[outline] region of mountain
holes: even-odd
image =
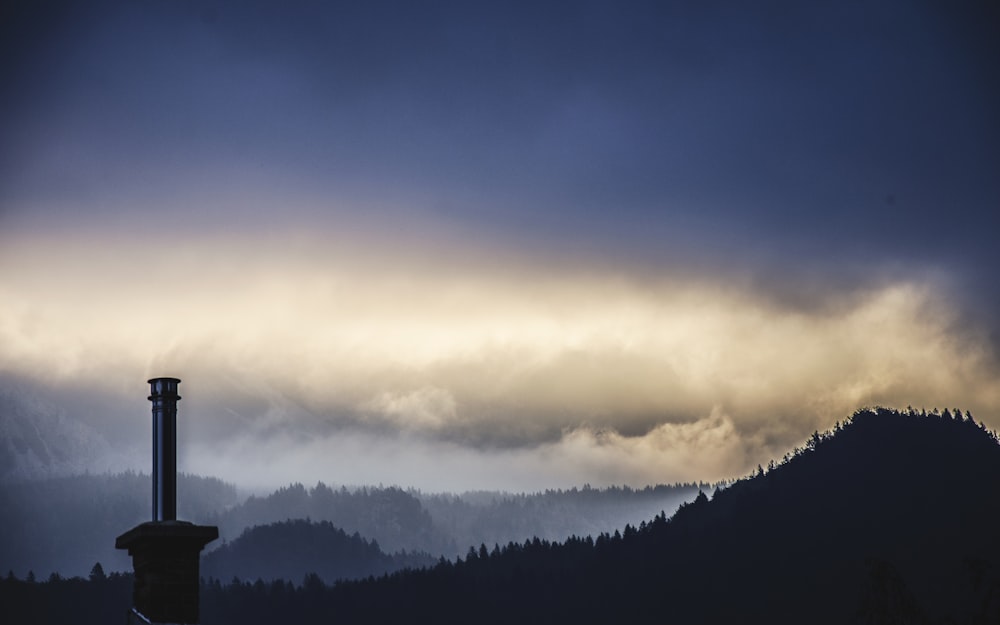
[[[384,558],[376,544],[323,523],[291,521],[249,531],[215,555],[205,554],[206,567],[229,558],[253,563],[259,570],[295,580],[211,582],[202,585],[202,622],[248,625],[281,622],[352,623],[434,622],[439,623],[831,623],[1000,624],[1000,446],[996,434],[957,412],[922,414],[879,409],[858,412],[842,426],[814,436],[777,466],[768,466],[709,497],[703,492],[669,518],[665,513],[624,530],[555,542],[538,538],[489,548],[483,544],[454,561],[440,560],[435,566],[326,586],[317,574],[298,579],[298,571],[284,568],[284,558],[334,566],[338,560]],[[108,606],[127,605],[128,579],[95,571],[88,580],[51,577],[44,583],[12,576],[0,579],[0,606],[18,622],[63,622],[69,605],[77,623],[107,622]]]
[[[139,523],[149,520],[151,515],[151,478],[149,474],[128,473],[98,475],[88,474],[0,484],[0,574],[11,570],[23,577],[29,569],[42,578],[55,571],[64,576],[85,575],[97,561],[109,571],[131,571],[132,565],[127,553],[114,548],[115,537]],[[201,522],[222,507],[234,505],[238,499],[235,486],[216,479],[182,474],[178,475],[178,515],[181,519]]]
[[[253,527],[243,532],[240,537],[203,556],[201,567],[202,576],[225,580],[236,578],[251,580],[261,579],[268,582],[278,579],[301,581],[309,574],[315,574],[328,583],[343,579],[352,579],[393,572],[405,567],[418,568],[432,565],[437,561],[426,553],[407,553],[385,554],[376,542],[364,539],[357,533],[350,535],[326,521],[317,523],[306,520],[290,520],[285,522]]]
[[[67,416],[65,412],[27,390],[0,386],[0,484],[82,473],[86,471],[106,471],[120,461],[105,438],[94,429]]]
[[[380,579],[343,583],[328,589],[313,588],[294,603],[283,604],[283,614],[270,614],[267,588],[247,595],[238,609],[222,610],[221,591],[207,594],[204,619],[219,623],[255,623],[277,618],[345,623],[433,622],[440,623],[726,623],[999,623],[1000,619],[1000,449],[996,435],[961,413],[922,414],[879,409],[858,412],[846,423],[825,434],[816,434],[782,463],[715,492],[711,499],[703,493],[668,519],[662,514],[636,528],[558,543],[536,539],[491,550],[484,545],[455,562],[442,562],[427,571],[403,571]]]
[[[502,545],[532,537],[548,540],[563,540],[571,536],[597,535],[646,520],[662,512],[672,514],[681,504],[693,500],[701,488],[709,488],[710,484],[682,484],[649,486],[639,489],[627,487],[592,488],[588,484],[581,488],[550,489],[543,492],[515,494],[486,491],[469,492],[460,495],[440,494],[417,494],[436,526],[452,537],[457,548],[446,555],[452,557],[464,555],[470,545]]]
[[[331,488],[321,482],[309,490],[297,483],[263,496],[239,497],[234,486],[216,479],[180,474],[178,489],[178,515],[181,519],[219,526],[222,540],[208,545],[208,552],[238,537],[248,528],[293,519],[328,521],[350,534],[355,533],[377,542],[385,552],[425,552],[454,559],[475,543],[500,544],[533,536],[563,539],[573,534],[596,533],[646,518],[661,510],[673,511],[681,502],[692,499],[697,492],[696,485],[653,486],[642,489],[625,488],[553,490],[531,494],[480,492],[461,495],[420,493],[395,487]],[[113,537],[149,517],[150,476],[129,472],[119,474],[87,474],[0,483],[0,572],[11,570],[22,577],[30,569],[43,578],[54,571],[66,576],[83,575],[98,561],[109,571],[131,570],[127,554],[113,549]]]
[[[377,542],[388,551],[423,551],[441,554],[452,550],[452,540],[435,526],[427,511],[413,493],[396,487],[332,488],[320,482],[313,488],[307,489],[301,484],[292,484],[263,497],[251,496],[239,504],[209,517],[210,524],[218,525],[222,539],[236,538],[245,528],[293,519],[312,519],[318,521],[327,521],[349,533],[358,533]]]
[[[458,494],[429,494],[394,487],[332,488],[320,482],[312,489],[296,483],[263,497],[251,496],[245,501],[209,517],[206,522],[219,526],[222,539],[233,539],[246,528],[291,519],[325,520],[349,533],[357,532],[376,541],[387,551],[422,551],[452,558],[464,554],[470,545],[502,544],[535,536],[559,541],[573,535],[595,534],[647,519],[662,511],[673,512],[681,503],[692,500],[699,490],[696,484],[659,485],[638,489],[623,487],[552,490],[529,494],[515,494],[487,491]]]

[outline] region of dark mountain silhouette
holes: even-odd
[[[437,494],[430,495],[418,494],[435,524],[454,540],[457,549],[444,554],[450,557],[464,555],[470,545],[516,543],[530,537],[560,541],[572,536],[594,535],[622,528],[628,524],[637,524],[663,511],[670,515],[683,503],[693,500],[701,488],[710,488],[709,484],[681,484],[648,486],[641,489],[623,487],[593,488],[586,484],[583,488],[552,489],[530,494],[515,494],[486,491],[470,492],[459,495]]]
[[[453,540],[436,527],[427,511],[413,493],[397,487],[368,487],[350,490],[345,487],[334,489],[321,482],[309,490],[301,484],[293,484],[263,497],[252,496],[240,504],[212,516],[209,521],[220,528],[222,538],[233,538],[249,527],[279,522],[288,519],[312,519],[318,521],[327,521],[349,533],[357,533],[377,541],[386,551],[415,550],[442,554],[453,550]]]
[[[0,376],[0,485],[28,480],[58,477],[93,471],[102,472],[123,464],[124,460],[98,431],[77,419],[73,419],[57,406],[45,400],[26,385],[13,382],[5,376]]]
[[[178,515],[182,519],[219,526],[223,540],[234,540],[247,528],[296,518],[328,521],[350,534],[355,533],[377,542],[385,552],[425,552],[452,558],[465,553],[471,544],[517,541],[534,536],[560,541],[573,534],[598,533],[640,521],[663,509],[670,512],[697,493],[697,485],[654,486],[643,489],[624,488],[551,490],[532,494],[481,492],[459,495],[422,493],[397,487],[331,488],[320,482],[310,490],[297,483],[264,496],[241,499],[235,487],[217,479],[179,475]],[[114,549],[114,535],[150,517],[150,475],[128,472],[119,474],[89,474],[0,484],[0,571],[12,570],[21,577],[30,569],[44,579],[53,571],[65,576],[85,575],[97,560],[109,571],[130,571],[132,567],[126,552]]]
[[[824,434],[817,433],[779,465],[762,469],[709,497],[704,492],[668,519],[665,514],[619,531],[556,542],[540,539],[474,548],[455,561],[440,560],[434,567],[327,585],[315,573],[292,581],[209,581],[202,586],[202,622],[246,625],[282,622],[351,623],[554,623],[803,623],[1000,624],[1000,447],[996,435],[958,411],[928,414],[879,409],[856,413],[846,424]],[[73,605],[78,624],[106,622],[107,602],[127,603],[127,579],[91,572],[90,580],[51,577],[45,582],[8,576],[0,580],[0,604],[15,623],[65,622],[60,606]],[[374,554],[373,544],[327,525],[298,521],[263,530],[290,534],[292,543],[283,550],[295,553],[305,544],[343,541]],[[271,571],[280,566],[281,541],[270,537],[260,542]]]
[[[46,577],[53,571],[65,576],[86,575],[96,561],[102,562],[108,571],[131,570],[131,562],[126,552],[114,549],[114,538],[125,530],[151,518],[151,476],[127,471],[120,474],[91,474],[0,484],[0,571],[11,570],[22,576],[30,569],[38,575]],[[235,486],[216,479],[180,474],[178,478],[179,505],[178,514],[183,520],[202,521],[221,507],[234,505],[238,500]]]
[[[219,526],[222,538],[233,539],[246,528],[291,519],[310,519],[329,522],[349,533],[357,533],[375,540],[386,551],[422,551],[452,558],[464,554],[470,545],[504,543],[537,536],[551,540],[562,540],[572,535],[596,534],[649,518],[661,511],[673,512],[683,501],[690,501],[698,492],[697,484],[660,485],[637,489],[623,487],[552,490],[530,494],[515,494],[487,491],[459,494],[429,494],[394,487],[332,488],[321,482],[311,489],[296,483],[262,497],[252,496],[240,504],[211,515],[206,522]]]
[[[306,520],[289,521],[250,528],[237,539],[203,556],[201,571],[203,576],[226,580],[234,578],[270,581],[277,579],[301,581],[309,574],[314,574],[327,583],[343,579],[354,579],[396,571],[406,567],[415,568],[433,565],[436,560],[428,554],[399,552],[391,555],[383,552],[377,542],[365,539],[356,533],[350,535],[326,521],[316,523]]]
[[[662,515],[625,531],[556,543],[540,540],[470,550],[465,558],[423,571],[405,571],[378,579],[304,588],[297,602],[282,604],[283,614],[269,613],[271,591],[263,587],[208,588],[205,597],[205,620],[222,623],[272,622],[277,618],[344,623],[434,622],[439,623],[728,623],[1000,623],[1000,446],[995,435],[961,413],[921,414],[880,409],[856,413],[847,424],[813,437],[779,466],[757,472],[708,498],[704,493],[669,519]],[[238,609],[228,593],[245,593]]]

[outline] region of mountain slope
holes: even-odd
[[[150,520],[151,476],[129,472],[113,475],[87,474],[5,484],[0,483],[0,572],[13,571],[22,577],[29,569],[42,578],[55,571],[65,576],[85,575],[97,561],[108,571],[132,570],[131,560],[125,551],[114,549],[115,537],[139,523]],[[235,504],[238,498],[235,486],[213,478],[206,478],[180,473],[178,477],[178,512],[181,519],[201,522],[218,509]]]
[[[377,541],[387,551],[414,550],[443,553],[451,549],[449,537],[435,526],[427,511],[413,494],[397,487],[369,487],[351,490],[344,487],[333,489],[320,482],[313,488],[307,489],[301,484],[293,484],[263,497],[251,496],[245,501],[214,516],[208,520],[220,528],[220,536],[225,539],[235,538],[248,527],[271,524],[289,519],[312,519],[318,521],[328,521],[350,533],[356,532]]]
[[[738,482],[710,499],[702,495],[669,520],[661,516],[639,528],[627,528],[623,535],[570,540],[562,544],[534,541],[489,552],[485,547],[455,564],[442,564],[427,572],[398,574],[382,581],[342,584],[332,589],[324,608],[340,622],[392,622],[400,619],[441,622],[632,622],[709,623],[732,622],[971,622],[1000,618],[1000,532],[1000,446],[994,436],[969,419],[948,414],[924,416],[881,409],[859,412],[846,425],[824,435],[817,434],[786,463]]]
[[[630,523],[637,524],[662,512],[672,514],[683,503],[693,500],[699,492],[699,484],[682,484],[648,486],[641,489],[624,487],[593,488],[587,485],[580,489],[557,489],[528,494],[514,494],[483,491],[465,493],[461,495],[418,495],[434,522],[453,538],[457,549],[444,555],[452,558],[465,554],[471,544],[502,545],[534,536],[550,540],[564,540],[572,535],[595,535],[620,529]]]
[[[396,487],[332,488],[320,482],[308,489],[301,484],[292,484],[263,497],[253,496],[208,518],[207,523],[219,526],[222,539],[235,539],[245,528],[293,519],[306,519],[328,521],[349,533],[357,532],[378,542],[387,551],[423,551],[451,558],[464,554],[470,545],[504,543],[534,536],[560,541],[573,534],[594,534],[622,527],[628,522],[636,523],[662,511],[673,512],[681,503],[692,500],[699,490],[696,484],[659,485],[638,489],[623,487],[552,490],[530,494],[514,494],[488,491],[460,494],[426,494]]]
[[[121,459],[114,453],[109,444],[96,430],[68,416],[55,406],[24,390],[0,387],[0,484],[83,473],[88,470],[102,472],[122,464]]]
[[[328,522],[313,523],[307,520],[289,521],[249,528],[238,538],[203,556],[201,567],[201,575],[229,581],[234,577],[249,580],[261,579],[268,581],[283,579],[301,582],[307,574],[314,573],[328,583],[343,579],[353,579],[395,571],[405,567],[422,567],[431,565],[436,561],[427,554],[401,553],[390,555],[383,552],[375,541],[366,540],[357,534],[350,535]]]

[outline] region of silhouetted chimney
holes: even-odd
[[[180,380],[175,378],[155,378],[148,381],[151,386],[151,395],[147,398],[152,401],[153,429],[153,455],[152,478],[153,483],[152,514],[152,521],[176,520],[176,429],[177,403],[181,398],[176,391]]]
[[[153,420],[152,521],[139,525],[116,538],[116,548],[127,549],[134,562],[133,606],[129,613],[130,622],[162,624],[194,624],[199,622],[199,556],[204,546],[218,537],[218,527],[200,526],[176,519],[176,402],[181,399],[176,390],[181,380],[174,378],[155,378],[150,380]]]

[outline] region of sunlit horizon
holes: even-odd
[[[995,426],[1000,390],[975,332],[956,332],[957,317],[942,294],[940,277],[885,280],[808,309],[745,284],[680,271],[653,277],[616,268],[577,270],[563,264],[530,268],[430,249],[420,255],[420,245],[394,252],[381,245],[326,246],[299,236],[290,247],[244,237],[224,245],[182,236],[150,246],[125,239],[88,255],[53,236],[9,248],[24,264],[0,266],[5,306],[0,312],[1,370],[40,384],[73,386],[120,408],[83,419],[90,427],[132,432],[131,468],[141,468],[142,381],[171,374],[184,379],[182,458],[188,471],[218,476],[249,488],[322,480],[354,484],[383,482],[432,490],[530,490],[577,485],[648,484],[727,479],[749,472],[866,405],[962,407]]]

